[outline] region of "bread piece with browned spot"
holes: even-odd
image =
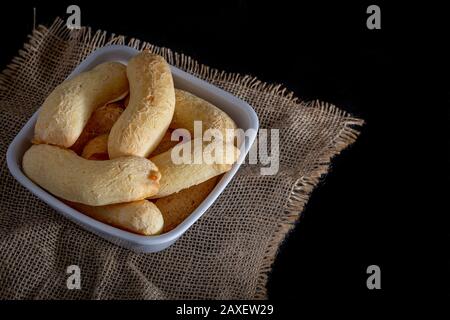
[[[161,175],[154,163],[145,158],[131,156],[118,158],[113,160],[99,161],[86,160],[70,150],[50,145],[39,144],[33,146],[24,153],[22,164],[23,170],[28,177],[40,186],[56,196],[71,201],[96,206],[140,200],[144,199],[157,193]]]

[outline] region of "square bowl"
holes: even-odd
[[[231,180],[238,170],[255,139],[259,124],[258,117],[250,105],[227,92],[175,67],[171,66],[174,83],[176,87],[190,92],[210,102],[227,113],[236,123],[238,127],[244,130],[253,129],[248,131],[240,145],[241,153],[239,159],[232,167],[220,180],[208,196],[184,221],[171,231],[160,235],[152,236],[143,236],[119,229],[96,220],[70,207],[59,200],[54,196],[31,181],[22,171],[22,158],[26,150],[30,147],[39,110],[37,110],[12,141],[7,151],[7,164],[11,173],[18,182],[43,201],[58,212],[87,230],[115,244],[137,252],[156,252],[167,248],[186,232],[205,212],[213,203]],[[100,48],[92,53],[74,69],[67,79],[71,78],[100,64],[109,61],[116,61],[127,64],[128,60],[137,54],[138,50],[127,46],[113,45]]]

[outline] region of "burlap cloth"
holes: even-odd
[[[32,34],[29,41],[0,77],[0,114],[1,128],[0,151],[2,157],[0,195],[0,297],[4,299],[16,298],[109,299],[249,299],[266,297],[266,282],[279,245],[298,219],[311,192],[328,169],[330,159],[356,139],[361,121],[327,103],[315,102],[304,103],[279,86],[263,83],[252,77],[218,71],[203,65],[184,55],[134,39],[127,40],[122,36],[108,35],[104,32],[93,32],[89,28],[69,32],[61,19],[56,19],[50,29],[40,25]],[[215,203],[193,227],[169,249],[154,254],[138,254],[114,245],[82,229],[63,217],[34,196],[13,179],[6,166],[5,156],[8,145],[53,88],[63,80],[92,50],[108,44],[127,44],[139,49],[147,48],[164,56],[169,63],[232,93],[251,104],[259,116],[261,128],[280,128],[280,170],[276,176],[262,176],[258,166],[244,166]],[[66,267],[77,264],[81,270],[81,290],[68,290]]]

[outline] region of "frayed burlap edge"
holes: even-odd
[[[280,245],[288,233],[299,219],[311,193],[318,184],[320,180],[328,171],[331,159],[355,141],[359,134],[359,129],[365,122],[361,119],[352,117],[346,112],[330,104],[318,101],[306,102],[300,100],[290,91],[279,84],[271,84],[263,82],[252,76],[226,72],[202,64],[188,56],[175,52],[168,48],[159,47],[132,37],[127,42],[125,36],[112,34],[108,36],[108,32],[100,30],[94,31],[89,27],[84,27],[79,30],[70,31],[61,18],[57,17],[49,29],[41,24],[28,36],[29,40],[0,75],[0,98],[5,97],[14,86],[15,74],[33,53],[37,51],[46,33],[50,33],[54,36],[65,40],[72,39],[85,43],[87,52],[80,55],[80,59],[96,48],[108,45],[127,45],[139,50],[147,49],[162,56],[172,65],[198,76],[206,81],[223,81],[274,95],[286,99],[288,103],[299,103],[307,105],[311,108],[318,108],[327,113],[336,115],[344,118],[343,127],[339,133],[325,149],[316,162],[314,170],[311,175],[299,177],[294,184],[284,210],[285,214],[276,231],[273,235],[263,258],[263,262],[259,271],[258,282],[254,299],[267,299],[267,280]]]
[[[266,287],[269,273],[273,264],[278,250],[281,244],[288,234],[299,220],[302,212],[309,199],[311,193],[319,183],[321,179],[328,171],[333,157],[337,155],[355,141],[360,133],[358,129],[364,124],[364,120],[351,117],[344,111],[328,103],[316,100],[308,103],[309,107],[314,108],[319,108],[324,111],[339,116],[345,117],[343,127],[339,133],[324,150],[315,163],[313,172],[307,176],[302,176],[297,179],[293,186],[285,208],[285,213],[275,233],[273,234],[263,260],[263,266],[260,272],[258,285],[255,298],[260,299],[267,299],[267,291]]]

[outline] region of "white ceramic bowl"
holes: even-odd
[[[7,165],[14,178],[32,193],[64,216],[86,229],[111,242],[123,247],[139,252],[155,252],[163,250],[175,242],[189,228],[199,219],[218,197],[236,173],[255,139],[257,130],[259,125],[257,116],[252,107],[245,102],[230,94],[210,84],[175,67],[171,67],[175,85],[178,88],[186,90],[212,103],[230,115],[239,127],[245,130],[250,129],[255,129],[253,133],[247,136],[238,162],[234,164],[231,170],[226,173],[209,195],[192,214],[173,230],[164,234],[156,236],[144,236],[131,233],[100,222],[85,215],[68,206],[30,180],[23,172],[21,166],[23,154],[31,145],[30,141],[33,136],[35,123],[38,115],[38,110],[19,132],[10,145],[7,152]],[[131,47],[114,45],[101,48],[91,54],[69,75],[68,79],[101,63],[108,61],[118,61],[126,64],[130,58],[139,52]]]

